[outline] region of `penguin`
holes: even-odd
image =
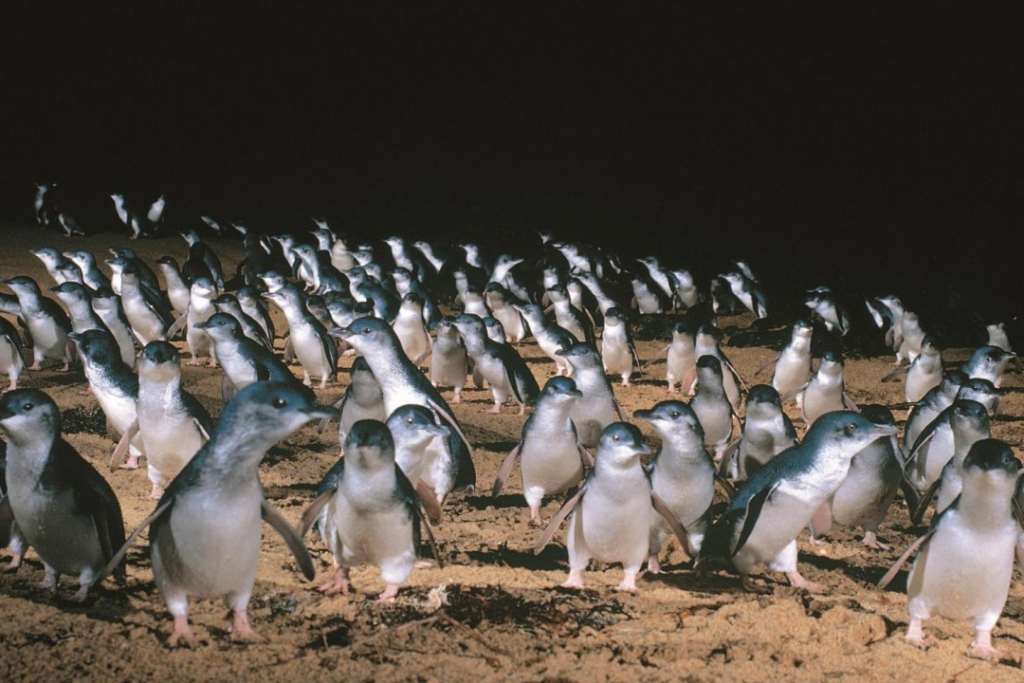
[[[1019,556],[1019,521],[1015,518],[1013,501],[1019,478],[1021,465],[1007,444],[993,439],[984,439],[974,444],[964,460],[962,492],[948,508],[934,519],[929,530],[909,547],[878,584],[884,589],[913,552],[920,549],[907,578],[908,609],[910,618],[905,640],[921,649],[927,647],[922,623],[936,614],[951,619],[970,619],[976,634],[967,654],[972,657],[998,661],[1002,654],[992,646],[991,633],[1005,606],[1013,573],[1015,553]]]
[[[130,536],[113,560],[122,558],[144,529],[149,527],[150,550],[154,579],[175,624],[167,644],[196,646],[196,639],[188,621],[188,597],[223,597],[233,616],[232,638],[252,641],[260,638],[248,623],[247,608],[254,585],[261,539],[261,520],[269,523],[284,539],[307,580],[316,576],[310,555],[292,525],[265,500],[258,476],[258,465],[270,448],[309,421],[335,416],[332,409],[314,404],[308,393],[297,390],[294,386],[272,382],[259,382],[243,389],[225,407],[210,438],[167,487],[155,509]],[[217,524],[210,524],[211,514],[216,516]]]
[[[962,390],[956,400],[926,428],[908,454],[904,468],[907,479],[921,496],[910,510],[912,522],[919,524],[923,518],[928,504],[937,492],[936,513],[948,506],[960,491],[962,468],[962,462],[973,443],[991,436],[991,421],[984,404],[964,396],[971,395]]]
[[[438,469],[440,473],[438,484],[443,490],[448,487],[447,479],[452,482],[448,490],[475,489],[476,475],[469,444],[451,409],[423,374],[407,359],[393,330],[386,322],[376,318],[366,317],[356,320],[346,328],[332,328],[330,334],[346,341],[365,358],[382,390],[386,415],[403,405],[410,404],[422,405],[433,410],[453,430],[447,439],[435,439],[427,452],[439,459]]]
[[[917,440],[922,431],[944,410],[950,406],[956,398],[962,386],[968,382],[967,376],[959,371],[951,371],[944,375],[940,385],[927,392],[923,398],[913,407],[907,419],[902,443],[904,452],[909,452]]]
[[[621,376],[622,386],[627,387],[634,370],[634,363],[639,367],[639,362],[632,336],[627,316],[619,309],[614,307],[607,310],[604,315],[604,324],[600,351],[606,374]]]
[[[34,207],[37,224],[45,228],[50,226],[52,222],[53,189],[57,183],[39,184],[37,182],[34,200]]]
[[[804,389],[801,404],[801,415],[809,426],[822,415],[831,411],[856,410],[856,406],[845,390],[843,378],[844,362],[840,353],[827,349],[823,354],[816,371]]]
[[[120,220],[129,230],[131,239],[136,239],[141,236],[148,236],[148,227],[145,222],[144,217],[138,214],[133,208],[126,204],[124,194],[116,193],[110,195],[115,207],[115,210]]]
[[[714,496],[716,475],[713,460],[704,448],[704,433],[697,416],[690,407],[679,401],[669,400],[660,402],[650,409],[636,411],[633,417],[650,422],[661,440],[661,445],[649,467],[652,489],[666,504],[683,526],[687,534],[688,545],[682,550],[693,558],[698,553],[707,530],[711,524],[711,507]],[[661,567],[658,555],[665,540],[672,532],[663,518],[655,516],[652,520],[649,536],[648,570],[652,573],[660,573]]]
[[[784,572],[791,585],[812,592],[823,592],[826,587],[809,581],[798,571],[796,537],[846,479],[853,456],[878,439],[896,434],[896,427],[876,425],[853,411],[836,411],[823,416],[810,427],[802,442],[775,457],[750,477],[706,536],[697,560],[697,568],[702,569],[726,567],[739,573],[744,589],[755,590],[749,579],[750,571],[759,564],[768,563],[771,570]]]
[[[33,547],[43,562],[46,577],[40,586],[56,592],[60,574],[77,575],[80,588],[71,599],[76,602],[85,602],[90,588],[101,582],[108,564],[122,584],[125,577],[124,562],[112,560],[124,541],[123,515],[115,494],[104,478],[62,437],[59,408],[47,394],[34,389],[19,389],[6,393],[0,400],[0,429],[7,438],[6,496],[0,500],[0,519],[13,517],[24,542]],[[0,546],[7,545],[8,539],[2,538]]]
[[[243,286],[236,293],[236,297],[243,312],[257,322],[263,330],[272,350],[276,332],[273,322],[257,291],[252,286]]]
[[[66,262],[65,259],[59,251],[51,247],[44,247],[27,251],[41,261],[49,274],[55,281],[58,285],[63,283],[65,279],[60,267]]]
[[[909,366],[900,366],[886,375],[882,380],[884,382],[893,380],[901,374],[906,373],[905,388],[905,398],[908,403],[915,403],[919,401],[933,388],[942,383],[943,369],[941,354],[931,335],[926,335],[922,341],[920,353]]]
[[[121,301],[107,285],[94,290],[91,299],[91,305],[94,311],[102,321],[117,343],[122,361],[132,369],[136,366],[136,354],[135,339],[121,305]]]
[[[398,312],[392,325],[409,360],[419,367],[431,353],[432,341],[424,320],[423,301],[422,297],[414,292],[409,292],[404,295]]]
[[[683,321],[678,321],[672,325],[672,339],[669,345],[660,350],[647,364],[648,365],[661,356],[666,357],[666,381],[669,394],[674,394],[680,391],[689,392],[690,387],[682,385],[684,378],[689,378],[691,385],[696,376],[696,352],[694,336]]]
[[[331,551],[336,569],[332,579],[319,589],[326,593],[349,593],[351,568],[368,562],[380,567],[385,589],[377,598],[379,602],[393,602],[402,584],[407,580],[415,566],[422,516],[414,487],[395,461],[395,445],[387,425],[371,420],[361,420],[353,425],[344,445],[346,455],[331,469],[318,488],[319,495],[304,515],[300,527],[300,536],[304,534],[317,518],[322,518],[321,531],[325,543]],[[428,525],[424,524],[436,558],[441,560]]]
[[[733,294],[747,309],[755,314],[758,319],[766,318],[768,314],[767,298],[764,291],[757,282],[741,272],[731,271],[718,276],[727,282]]]
[[[888,550],[889,546],[877,540],[877,529],[884,519],[900,486],[904,464],[896,436],[892,435],[888,438],[877,439],[853,456],[848,475],[832,498],[830,506],[832,522],[847,527],[861,527],[864,532],[862,544],[867,547],[879,550]],[[860,414],[874,424],[895,428],[896,424],[891,412],[883,406],[872,404],[862,407]],[[815,526],[814,533],[826,531]]]
[[[675,289],[675,284],[670,271],[663,267],[656,256],[651,255],[636,260],[639,263],[644,265],[651,280],[665,297],[671,298]]]
[[[67,305],[72,331],[81,333],[89,329],[98,329],[110,332],[106,325],[93,308],[91,303],[92,295],[90,290],[82,284],[67,281],[48,289]],[[134,363],[134,353],[132,359]]]
[[[775,360],[775,368],[771,383],[780,396],[795,396],[798,408],[802,407],[803,392],[798,391],[810,382],[812,361],[811,352],[811,344],[813,333],[813,326],[805,320],[799,320],[793,326],[789,343],[784,347],[781,353]]]
[[[567,286],[560,284],[553,284],[547,290],[555,316],[555,320],[558,325],[574,336],[576,341],[595,345],[595,341],[592,322],[582,311],[571,302]]]
[[[342,397],[334,407],[340,410],[338,435],[340,444],[344,444],[351,426],[360,420],[371,419],[383,422],[387,419],[382,390],[364,356],[359,356],[354,360],[350,369],[350,383]]]
[[[809,291],[809,295],[805,301],[805,305],[824,322],[826,328],[830,333],[834,330],[843,338],[850,330],[850,324],[848,314],[844,307],[839,304],[831,291],[828,287],[820,287]]]
[[[637,592],[636,578],[649,550],[649,537],[655,511],[661,515],[675,532],[683,547],[687,547],[686,533],[673,513],[655,492],[639,458],[650,453],[637,427],[624,422],[611,423],[602,431],[595,459],[595,466],[583,485],[562,507],[545,530],[535,546],[535,553],[539,554],[551,539],[563,520],[571,514],[566,536],[570,570],[564,588],[583,589],[583,573],[590,561],[618,562],[623,565],[624,576],[616,590]]]
[[[309,313],[297,288],[292,285],[287,285],[274,292],[262,294],[281,309],[288,321],[291,342],[297,358],[302,367],[304,376],[303,383],[308,386],[312,385],[311,377],[316,376],[320,377],[319,389],[324,389],[328,380],[337,377],[337,345],[330,339],[324,326]]]
[[[227,400],[236,392],[255,382],[269,380],[281,383],[301,384],[283,363],[278,356],[261,345],[243,336],[239,322],[232,316],[225,313],[215,313],[207,321],[197,324],[197,328],[202,330],[210,336],[214,346],[214,351],[225,373],[225,379],[232,387],[223,386],[222,392]]]
[[[222,293],[211,301],[216,312],[229,314],[238,321],[243,335],[270,351],[274,351],[271,340],[267,338],[264,328],[255,320],[243,311],[236,297],[229,293]]]
[[[116,276],[118,268],[122,274],[130,265],[130,270],[136,274],[143,289],[156,301],[160,301],[165,307],[169,307],[161,290],[157,276],[150,266],[137,256],[131,248],[113,248],[109,250],[116,258],[106,261]]]
[[[85,281],[80,268],[74,263],[66,260],[59,264],[56,268],[59,278],[66,282],[72,282],[85,285]]]
[[[523,416],[527,404],[534,404],[540,392],[537,382],[521,357],[510,345],[496,343],[486,337],[481,319],[471,314],[464,314],[455,319],[455,324],[463,338],[467,353],[473,360],[477,369],[490,385],[494,400],[494,407],[488,412],[499,413],[501,406],[511,396],[520,406],[519,414]]]
[[[219,257],[209,245],[202,241],[199,235],[194,230],[180,234],[189,246],[189,253],[185,262],[182,266],[182,272],[193,284],[197,277],[208,277],[214,286],[218,289],[223,289],[225,282],[223,271]]]
[[[577,342],[566,348],[559,350],[558,354],[569,362],[573,369],[573,379],[582,395],[576,402],[571,411],[570,416],[576,428],[579,440],[586,447],[591,448],[597,446],[603,430],[618,419],[624,421],[624,415],[614,395],[612,387],[604,373],[600,354],[589,344]]]
[[[515,462],[519,457],[522,476],[522,488],[529,510],[531,526],[543,526],[540,510],[544,497],[563,493],[580,484],[584,477],[584,465],[593,466],[593,458],[580,443],[570,415],[571,410],[582,394],[572,379],[555,376],[547,381],[530,416],[525,423],[518,443],[506,456],[499,468],[492,491],[493,497],[499,495]]]
[[[191,295],[189,283],[185,282],[174,258],[170,256],[164,256],[156,260],[157,265],[164,277],[169,302],[179,316],[187,312]]]
[[[508,290],[501,283],[492,281],[485,287],[484,295],[487,306],[491,312],[491,316],[498,320],[504,328],[508,343],[520,344],[532,330],[524,323],[519,306]]]
[[[745,405],[744,418],[740,437],[727,448],[721,464],[721,472],[732,474],[737,481],[744,481],[774,457],[797,443],[797,437],[790,418],[783,412],[781,397],[773,387],[766,385],[756,385],[750,389]]]
[[[155,341],[147,345],[140,354],[138,373],[139,383],[135,431],[139,434],[147,460],[148,474],[153,486],[150,497],[156,499],[161,497],[166,487],[209,438],[213,430],[213,421],[205,408],[193,395],[181,388],[181,362],[177,349],[167,342]],[[133,431],[130,427],[123,438],[130,438]]]
[[[1016,358],[1016,354],[1008,352],[997,346],[986,345],[975,350],[968,361],[961,366],[960,371],[964,373],[970,378],[982,378],[991,381],[997,389],[1001,387],[1002,379],[1006,366],[1012,359]]]
[[[67,336],[71,329],[70,321],[65,313],[55,301],[41,295],[38,285],[32,278],[25,276],[19,276],[8,279],[0,279],[0,284],[7,284],[17,297],[21,315],[32,338],[33,364],[29,366],[28,370],[39,370],[44,359],[62,360],[64,364],[58,371],[66,372],[70,369],[72,358]]]
[[[716,462],[721,461],[732,436],[736,416],[725,390],[722,377],[722,366],[718,359],[711,355],[699,356],[696,364],[698,381],[697,392],[689,404],[701,423],[705,439],[705,444],[714,450]]]
[[[101,330],[88,330],[80,334],[71,332],[68,337],[76,346],[83,362],[84,372],[91,391],[99,403],[109,423],[119,439],[131,431],[137,420],[138,376],[121,360],[119,349],[109,332]],[[140,455],[145,454],[142,440],[136,432],[130,439],[127,449],[120,446],[115,450],[111,460],[111,468],[137,469]],[[128,452],[128,462],[121,462],[121,456]]]
[[[14,391],[17,387],[19,378],[26,368],[23,357],[23,350],[21,338],[14,326],[4,318],[0,317],[0,371],[9,377],[9,384],[3,392]]]
[[[441,509],[437,501],[445,498],[451,491],[435,486],[446,479],[436,469],[443,463],[428,452],[428,447],[435,438],[447,438],[451,432],[446,426],[438,424],[433,411],[420,405],[410,404],[398,408],[387,418],[386,423],[394,441],[396,463],[415,488],[429,520],[436,525],[441,521]]]
[[[712,325],[705,324],[699,327],[695,338],[695,354],[698,360],[705,355],[712,355],[720,361],[723,377],[723,383],[730,403],[734,411],[738,411],[741,399],[741,389],[745,390],[746,386],[733,366],[718,344],[723,332]],[[692,379],[684,378],[684,385],[692,385]]]
[[[901,320],[902,335],[897,350],[895,365],[901,365],[904,359],[909,363],[913,362],[921,350],[921,345],[926,335],[920,324],[918,315],[910,311],[904,311]]]
[[[217,358],[213,348],[212,340],[205,330],[199,326],[217,312],[212,302],[218,295],[218,289],[216,285],[211,279],[201,276],[193,279],[190,289],[190,302],[185,316],[187,323],[186,340],[191,356],[188,365],[193,366],[200,366],[200,358],[208,357],[210,367],[217,367]]]
[[[11,553],[11,558],[7,565],[3,566],[0,570],[5,573],[16,572],[22,564],[28,545],[15,520],[8,504],[4,504],[2,499],[7,495],[6,476],[7,463],[6,458],[7,445],[6,441],[0,440],[0,548],[7,547]]]
[[[125,315],[136,338],[144,345],[154,341],[166,341],[168,331],[174,323],[169,309],[163,301],[154,297],[142,284],[134,264],[128,263],[121,272],[121,303]]]
[[[91,252],[84,250],[65,252],[62,255],[77,265],[82,273],[83,283],[91,289],[95,291],[102,287],[111,287],[110,279],[99,269],[95,257]]]
[[[484,325],[486,337],[493,342],[500,345],[507,345],[508,341],[506,337],[504,329],[500,321],[490,316],[481,319]]]
[[[516,309],[524,318],[539,347],[556,365],[556,375],[572,376],[572,367],[565,359],[558,355],[558,350],[572,345],[577,339],[557,323],[549,321],[545,316],[542,308],[536,304],[517,305]]]
[[[700,301],[700,294],[695,284],[692,274],[688,270],[682,269],[670,271],[672,277],[674,288],[672,296],[673,302],[673,306],[677,311],[681,310],[685,311],[690,309],[697,305]]]
[[[659,292],[651,288],[642,276],[634,273],[630,280],[633,293],[631,304],[631,308],[637,310],[640,315],[654,315],[664,313],[664,309]]]
[[[468,372],[468,361],[464,344],[454,323],[455,319],[449,316],[444,316],[439,322],[435,330],[435,339],[432,346],[429,374],[431,384],[435,387],[452,387],[454,392],[452,403],[461,403],[461,393],[465,385]]]

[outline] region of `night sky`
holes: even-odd
[[[94,7],[68,14],[26,2],[11,10],[3,29],[3,138],[0,219],[29,222],[34,182],[57,181],[92,230],[118,229],[108,195],[115,191],[150,200],[167,191],[169,219],[185,224],[202,212],[237,219],[264,230],[305,230],[317,214],[355,235],[432,234],[442,239],[549,228],[564,236],[612,244],[610,232],[641,253],[657,249],[682,265],[736,258],[827,273],[838,250],[849,268],[872,268],[881,283],[900,281],[891,271],[910,259],[920,270],[953,269],[962,277],[986,280],[1016,268],[1021,251],[1022,201],[1022,8],[1018,3],[812,3],[627,4],[599,13],[588,3],[420,3],[269,11],[198,4],[193,11]],[[939,240],[950,229],[963,241]]]

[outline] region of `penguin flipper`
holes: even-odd
[[[722,357],[723,360],[722,365],[729,370],[744,392],[748,392],[748,388],[731,362],[723,354]]]
[[[441,523],[442,515],[441,507],[433,491],[421,480],[416,483],[415,489],[420,502],[423,507],[427,517],[431,524],[438,525]],[[435,557],[438,557],[437,553],[435,548]]]
[[[898,377],[909,372],[910,366],[908,365],[906,366],[900,366],[892,370],[884,376],[881,380],[883,382],[887,382],[895,380]]]
[[[261,516],[267,523],[281,535],[289,549],[295,558],[303,574],[307,580],[312,580],[315,576],[315,571],[310,555],[299,534],[283,516],[270,505],[264,497],[261,501]]]
[[[714,480],[721,490],[724,496],[731,502],[735,496],[737,492],[735,487],[719,472],[716,472],[714,476]]]
[[[297,529],[300,538],[304,536],[305,534],[318,518],[322,510],[328,503],[335,494],[337,490],[337,485],[336,483],[317,497],[303,515]]]
[[[620,421],[628,422],[628,419],[623,410],[617,399],[613,398],[613,405],[615,409]]]
[[[913,445],[910,451],[906,456],[905,467],[909,466],[910,463],[920,451],[935,435],[935,428],[926,428],[924,432],[920,435]],[[928,427],[933,427],[934,423]]]
[[[915,551],[924,545],[934,534],[937,530],[937,526],[933,523],[932,527],[924,534],[912,543],[880,580],[877,584],[879,588],[885,588],[893,579],[903,565]]]
[[[213,430],[208,428],[208,423],[204,425],[204,421],[199,417],[194,417],[193,422],[203,439],[207,442],[211,441],[210,431]]]
[[[910,511],[911,521],[916,525],[920,525],[926,512],[928,506],[932,499],[936,494],[941,485],[942,478],[938,477],[921,496],[914,507]]]
[[[176,498],[165,494],[165,498],[161,500],[154,512],[142,521],[108,562],[95,579],[94,584],[98,584],[119,565],[131,547],[146,528],[159,519],[172,508]]]
[[[780,398],[783,403],[790,400],[803,393],[806,389],[808,385],[807,382],[799,387],[791,390],[787,392],[782,396]]]
[[[5,548],[10,544],[11,540],[13,527],[15,520],[8,495],[0,500],[0,548]]]
[[[672,347],[669,345],[660,350],[645,363],[642,365],[642,369],[645,370],[657,360],[663,358],[667,358],[668,350]]]
[[[778,362],[781,357],[781,354],[775,356],[757,368],[754,373],[755,377],[765,370],[770,366]]]
[[[595,456],[577,439],[576,445],[582,461],[585,467],[594,468],[596,464]]]
[[[342,410],[350,395],[350,388],[343,395],[333,406],[338,411],[339,419]],[[318,425],[317,431],[320,435],[325,431],[330,421],[330,417],[322,419]]]
[[[857,405],[847,393],[844,390],[842,393],[842,402],[845,408],[848,410],[859,413],[860,411]]]
[[[742,441],[742,432],[741,435],[729,443],[723,452],[719,467],[716,472],[717,476],[725,477],[731,469],[732,461],[734,455]]]
[[[473,453],[472,446],[463,432],[460,426],[451,414],[435,401],[428,398],[429,406],[454,429],[466,447],[471,460]]]
[[[552,519],[538,540],[534,548],[534,554],[539,555],[544,548],[549,543],[561,524],[570,514],[583,497],[587,489],[587,485],[585,482],[572,496],[568,498]]]
[[[500,493],[514,464],[516,459],[520,452],[523,443],[521,440],[506,456],[499,468],[492,490],[492,496],[497,497]]]
[[[231,381],[226,374],[222,377],[221,387],[222,397],[226,403],[238,392],[235,386]]]
[[[682,549],[687,553],[691,545],[687,532],[671,509],[656,492],[652,490],[651,497],[652,506],[657,513],[662,516],[679,541]]]
[[[188,311],[187,311],[175,320],[173,322],[167,329],[166,334],[167,339],[172,339],[179,331],[185,327],[187,321]]]
[[[769,487],[765,487],[752,496],[748,502],[742,529],[735,547],[730,554],[734,557],[741,550],[752,533],[763,506],[768,502],[772,494],[781,484],[777,483],[773,486]]]
[[[138,419],[135,419],[122,436],[115,448],[110,460],[109,468],[111,472],[115,472],[125,461],[132,439],[139,433],[139,426]]]
[[[832,522],[832,514],[830,501],[826,501],[816,510],[811,520],[809,525],[812,538],[817,539],[827,535],[831,528]]]

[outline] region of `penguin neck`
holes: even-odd
[[[1000,522],[1012,520],[1012,500],[1017,480],[1008,474],[996,481],[991,480],[987,474],[975,470],[962,473],[963,482],[960,501],[957,508],[960,515],[969,525],[984,529],[994,529]]]
[[[140,380],[138,397],[140,402],[156,399],[161,405],[168,405],[175,401],[181,395],[181,378],[179,374],[163,379],[156,379],[148,378],[144,380]]]
[[[26,481],[37,482],[41,480],[45,472],[53,470],[56,466],[54,455],[54,448],[60,436],[56,433],[48,432],[40,439],[38,435],[8,434],[8,485],[13,481]]]

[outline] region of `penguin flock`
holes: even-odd
[[[740,260],[702,287],[688,270],[667,268],[652,254],[630,262],[612,251],[540,234],[539,243],[489,261],[476,243],[453,249],[395,236],[354,243],[317,218],[317,228],[301,234],[264,235],[236,224],[243,257],[232,275],[196,229],[182,232],[189,254],[181,266],[169,255],[149,264],[130,249],[112,249],[110,259],[82,250],[33,249],[54,281],[48,292],[27,274],[3,273],[0,315],[0,370],[10,381],[0,401],[5,481],[0,507],[0,546],[7,547],[15,570],[31,548],[44,563],[46,589],[56,591],[61,574],[77,577],[80,602],[109,575],[123,584],[129,549],[147,529],[153,578],[174,622],[168,645],[196,643],[188,618],[188,598],[222,598],[231,610],[234,637],[257,640],[246,613],[254,585],[263,520],[283,537],[302,574],[311,581],[316,571],[305,541],[315,528],[335,569],[324,593],[349,593],[353,567],[376,565],[386,586],[378,599],[393,602],[417,565],[446,562],[432,537],[451,496],[480,489],[474,445],[449,404],[463,402],[468,381],[492,394],[488,411],[522,420],[521,437],[501,463],[490,493],[500,495],[518,461],[528,524],[538,528],[538,554],[566,528],[567,588],[581,589],[591,562],[622,564],[621,590],[637,591],[641,571],[733,572],[747,591],[772,590],[752,577],[759,566],[783,574],[792,586],[814,593],[829,589],[801,575],[796,542],[805,528],[818,540],[835,524],[862,529],[864,546],[888,549],[877,529],[892,507],[905,505],[912,523],[920,525],[935,500],[930,526],[882,579],[885,586],[915,552],[907,584],[910,618],[906,641],[924,647],[923,621],[934,615],[970,621],[976,632],[970,655],[998,659],[991,635],[1007,598],[1015,560],[1024,561],[1021,466],[1009,445],[992,437],[1004,374],[1015,358],[1003,324],[987,325],[987,339],[958,370],[944,364],[939,343],[895,295],[870,297],[864,307],[879,329],[877,347],[895,355],[896,370],[878,369],[887,382],[905,376],[905,402],[892,406],[859,403],[844,381],[844,341],[859,322],[829,286],[810,289],[803,303],[811,317],[783,321],[749,263]],[[126,529],[117,498],[102,474],[63,439],[59,408],[43,390],[23,387],[45,363],[82,374],[116,436],[107,467],[112,473],[146,466],[156,507],[137,529]],[[311,421],[323,432],[336,419],[340,457],[329,471],[309,474],[318,494],[295,526],[268,504],[259,481],[259,464],[269,449]],[[745,381],[730,361],[718,316],[746,313],[752,329],[784,328],[789,337],[778,354]],[[114,194],[114,211],[135,238],[165,229],[163,196],[142,212]],[[184,357],[221,374],[222,406],[203,405],[182,383]],[[665,400],[627,416],[614,392],[638,379],[665,389]],[[40,186],[35,205],[40,226],[67,226],[50,186]],[[643,364],[632,336],[641,325],[670,343]],[[670,536],[693,562],[666,570],[660,558]],[[345,385],[344,395],[333,407],[316,402],[328,385]],[[550,521],[541,517],[544,501],[560,495],[565,501]],[[634,422],[649,423],[661,445],[652,450]],[[287,329],[276,329],[268,304],[279,309]],[[223,236],[219,222],[205,215],[201,221]],[[769,382],[747,385],[772,367]],[[521,352],[534,343],[542,355]]]

